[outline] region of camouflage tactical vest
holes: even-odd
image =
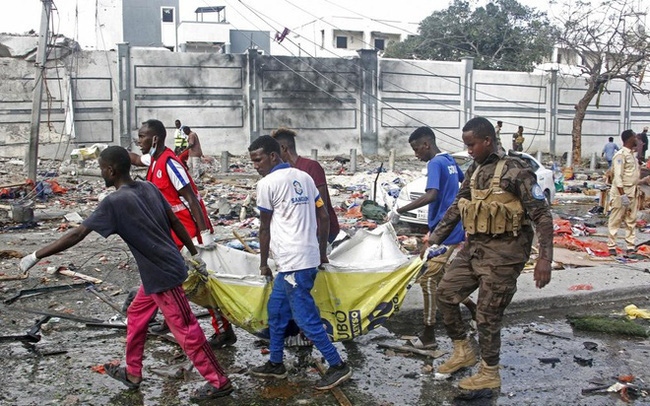
[[[501,234],[509,232],[516,236],[521,227],[527,223],[524,210],[520,200],[513,194],[504,190],[499,186],[505,164],[505,159],[501,159],[497,164],[488,189],[476,190],[476,178],[481,166],[477,167],[470,180],[471,200],[464,198],[459,199],[458,204],[464,228],[468,234]]]

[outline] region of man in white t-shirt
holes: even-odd
[[[254,167],[262,177],[257,186],[257,204],[260,211],[260,227],[259,232],[261,265],[260,270],[262,275],[273,277],[268,264],[269,253],[273,255],[278,270],[267,306],[270,337],[270,359],[266,364],[251,369],[251,375],[268,378],[287,378],[287,371],[283,363],[284,335],[289,321],[293,319],[306,337],[311,340],[327,361],[330,367],[314,388],[321,390],[328,390],[348,380],[352,373],[350,367],[343,361],[327,335],[311,292],[320,264],[327,262],[326,250],[329,227],[327,210],[310,175],[283,162],[279,143],[268,134],[256,139],[248,148]],[[321,225],[317,232],[317,214]]]

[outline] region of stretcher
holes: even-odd
[[[418,256],[410,257],[401,251],[396,234],[391,224],[387,223],[371,231],[361,229],[353,236],[336,247],[329,256],[330,264],[324,264],[324,269],[319,272],[311,292],[320,311],[320,315],[328,334],[333,341],[351,340],[384,324],[399,308],[422,266],[422,261]],[[208,277],[191,272],[183,286],[190,301],[206,308],[218,308],[234,324],[260,337],[268,337],[267,304],[273,284],[259,274],[259,256],[217,244],[209,249],[200,249],[200,255],[207,265]],[[269,260],[270,267],[275,270],[275,264]]]

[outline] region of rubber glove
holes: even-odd
[[[387,215],[386,217],[386,221],[395,224],[399,221],[400,215],[397,211],[397,205],[393,205],[392,209],[391,210]]]
[[[184,257],[186,264],[190,270],[193,270],[204,276],[208,276],[207,266],[199,254],[188,256]]]
[[[426,250],[425,257],[426,259],[430,259],[441,255],[445,253],[448,249],[448,247],[444,245],[441,245],[433,244]]]
[[[34,252],[22,258],[20,262],[20,268],[23,273],[27,273],[29,269],[31,269],[39,260],[36,256],[36,251],[34,251]]]
[[[630,206],[631,203],[629,197],[626,195],[622,195],[621,198],[621,203],[623,207],[627,207]]]

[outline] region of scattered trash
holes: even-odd
[[[25,201],[20,203],[12,204],[12,220],[17,223],[28,223],[33,222],[34,217],[33,206],[33,201]]]
[[[609,249],[606,242],[596,241],[592,240],[584,241],[578,239],[569,234],[561,234],[553,237],[553,243],[555,247],[559,247],[566,248],[570,250],[588,252],[592,255],[599,257],[609,257]]]
[[[586,350],[594,351],[598,348],[598,344],[594,342],[587,341],[582,343]]]
[[[591,394],[603,394],[618,393],[622,401],[629,402],[640,397],[647,397],[650,390],[648,387],[644,387],[634,384],[635,378],[633,375],[622,375],[618,377],[616,382],[612,384],[596,382],[590,382],[597,385],[597,386],[590,388],[582,389],[581,393],[584,395]]]
[[[93,372],[98,372],[96,373],[104,374],[106,373],[105,369],[104,364],[98,364],[100,365],[95,365],[90,367]],[[119,360],[113,360],[106,364],[117,366],[121,365]]]
[[[377,202],[370,200],[365,200],[361,206],[361,213],[364,218],[377,221],[384,221],[385,218],[388,212],[385,207],[381,206]]]
[[[71,160],[76,161],[82,161],[96,159],[98,158],[101,151],[109,146],[106,144],[94,144],[89,147],[84,147],[73,149],[70,155]]]
[[[0,250],[0,259],[18,258],[18,259],[22,258],[24,254],[22,252],[14,250]]]
[[[432,358],[434,359],[439,358],[446,354],[446,351],[436,350],[430,350],[418,349],[412,346],[394,344],[386,343],[379,343],[376,345],[380,348],[392,350],[396,352],[403,352],[410,353]]]
[[[538,358],[539,361],[544,364],[552,364],[550,365],[554,368],[556,363],[560,363],[560,359],[556,357],[552,357],[550,358]]]
[[[593,290],[593,286],[590,284],[577,284],[569,287],[569,290],[572,291],[589,291]]]
[[[405,249],[410,252],[416,251],[418,247],[418,239],[415,237],[408,237],[402,240],[401,241],[401,246]]]
[[[549,336],[566,340],[571,340],[572,338],[567,336],[555,333],[553,331],[537,329],[533,327],[529,330],[539,334]]]
[[[581,366],[587,366],[592,367],[593,365],[593,358],[581,358],[583,357],[574,356],[574,362]]]
[[[604,207],[599,205],[595,205],[591,210],[590,208],[589,213],[594,214],[603,214],[604,212]]]
[[[68,222],[77,223],[79,224],[83,222],[83,219],[80,214],[76,212],[73,212],[66,214],[64,217]]]
[[[445,374],[436,372],[435,374],[434,372],[433,378],[434,380],[438,380],[438,381],[451,379],[452,375],[450,374]]]
[[[228,247],[240,250],[244,250],[245,248],[244,244],[241,242],[237,240],[231,240],[223,244]],[[248,247],[255,250],[259,250],[260,246],[258,241],[253,240],[247,242]]]
[[[646,309],[639,309],[636,305],[632,304],[628,305],[624,309],[627,315],[630,319],[641,318],[646,319],[650,319],[650,312]]]

